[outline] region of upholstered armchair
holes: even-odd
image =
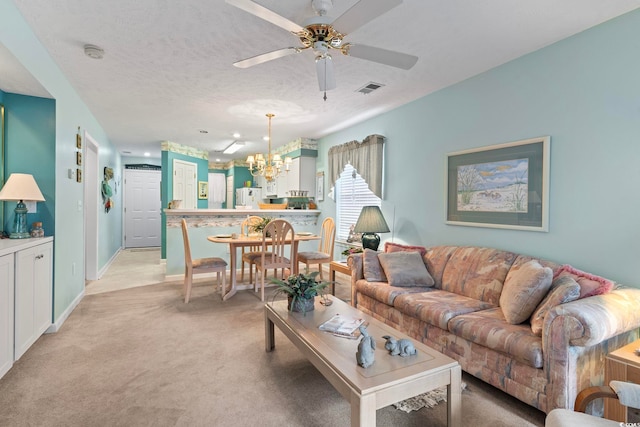
[[[640,385],[632,383],[617,381],[613,381],[607,386],[596,386],[588,388],[579,393],[576,399],[574,407],[575,411],[564,409],[554,409],[548,415],[545,422],[545,427],[580,427],[584,426],[603,427],[618,427],[622,424],[617,421],[613,421],[586,414],[584,412],[588,404],[595,399],[604,398],[611,398],[618,399],[622,405],[635,408],[640,408]]]

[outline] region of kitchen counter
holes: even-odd
[[[283,209],[272,210],[260,209],[165,209],[164,212],[166,216],[167,224],[167,228],[171,228],[180,227],[181,219],[185,218],[189,227],[239,227],[244,219],[248,216],[257,216],[286,219],[294,226],[313,226],[317,225],[317,219],[321,212],[320,210]]]
[[[179,279],[184,273],[184,251],[181,227],[181,219],[185,219],[188,227],[193,258],[220,257],[229,261],[229,248],[225,245],[217,245],[208,241],[207,237],[214,235],[239,233],[242,221],[249,216],[254,215],[276,219],[281,218],[290,222],[296,232],[311,232],[316,234],[320,232],[318,221],[321,211],[315,210],[281,209],[276,210],[254,209],[163,209],[166,220],[165,234],[166,238],[166,276],[171,279]],[[318,242],[301,242],[299,250],[317,250]]]

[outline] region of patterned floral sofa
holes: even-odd
[[[578,392],[587,387],[604,383],[605,358],[608,353],[637,339],[640,334],[640,289],[621,286],[605,279],[552,262],[493,248],[445,246],[427,248],[405,246],[386,243],[384,254],[368,250],[364,253],[349,256],[348,263],[351,269],[352,304],[363,311],[458,361],[463,370],[544,412],[557,408],[572,408]],[[522,285],[531,279],[538,282],[535,286]],[[423,268],[432,280],[423,281]],[[592,412],[602,412],[601,404],[592,408]],[[425,268],[414,263],[416,256]]]

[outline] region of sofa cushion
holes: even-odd
[[[518,324],[527,320],[547,293],[552,283],[553,273],[550,268],[541,266],[536,260],[532,260],[518,267],[510,270],[506,278],[500,299],[500,306],[508,323],[513,324]]]
[[[456,246],[435,246],[427,249],[427,253],[423,256],[423,260],[430,274],[434,279],[436,288],[442,289],[442,278],[445,267],[451,256],[458,247]]]
[[[371,298],[391,306],[393,306],[395,300],[398,296],[409,293],[418,293],[427,292],[433,289],[429,287],[394,287],[385,282],[370,282],[363,279],[356,281],[356,291]]]
[[[468,247],[458,247],[451,255],[444,270],[442,278],[442,289],[451,292],[490,303],[495,306],[499,306],[499,301],[504,281],[511,266],[516,257],[516,254],[492,248]]]
[[[506,355],[522,363],[535,368],[543,368],[542,339],[534,334],[528,324],[516,325],[508,324],[500,308],[492,309],[456,316],[449,323],[449,331],[460,337]]]
[[[421,256],[418,252],[409,251],[407,252],[383,253],[378,254],[378,257],[388,281],[391,286],[411,287],[412,286],[433,286],[435,282],[429,274]]]
[[[543,324],[546,313],[552,308],[558,305],[573,301],[579,298],[580,294],[580,286],[571,276],[562,276],[552,282],[551,288],[542,301],[534,311],[530,320],[532,332],[538,336],[542,335]]]
[[[387,278],[382,267],[378,258],[378,252],[370,249],[366,248],[363,253],[363,271],[364,277],[367,281],[374,282],[387,282]]]
[[[463,314],[491,308],[491,304],[467,297],[455,294],[450,292],[434,289],[433,291],[420,293],[405,294],[395,297],[394,306],[404,313],[447,331],[449,321],[454,317]]]
[[[410,251],[419,252],[421,257],[426,254],[427,250],[424,246],[416,246],[404,245],[391,242],[385,242],[384,252],[386,253]]]
[[[554,277],[555,278],[566,275],[569,275],[577,281],[581,288],[580,298],[583,298],[591,296],[606,294],[612,290],[614,286],[613,282],[607,279],[576,269],[569,265],[563,265],[556,273]]]

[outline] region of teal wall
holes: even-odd
[[[161,151],[161,165],[162,169],[161,178],[161,205],[163,209],[167,207],[169,202],[173,199],[172,188],[173,190],[173,160],[181,160],[197,164],[197,177],[198,181],[208,181],[208,160],[189,156],[182,154],[169,151]],[[162,213],[161,220],[161,255],[162,259],[166,259],[166,216]],[[208,209],[208,200],[204,199],[202,200],[197,200],[197,209]]]
[[[54,206],[53,219],[55,226],[54,259],[53,322],[57,321],[63,317],[83,293],[85,285],[83,211],[84,207],[83,186],[67,176],[67,169],[75,169],[76,135],[79,126],[99,143],[99,162],[101,170],[105,165],[121,171],[120,157],[96,119],[78,95],[27,24],[11,0],[0,0],[0,42],[47,91],[55,101],[55,151],[43,162],[38,161],[38,168],[53,171],[52,182],[55,186],[54,196],[44,206]],[[103,268],[120,247],[122,232],[122,209],[112,209],[108,215],[102,211],[99,215],[99,269]],[[48,142],[42,140],[37,149],[49,152],[50,147]],[[121,190],[115,197],[116,207],[121,206]],[[11,160],[6,162],[7,170],[16,167]],[[2,98],[6,101],[8,93]]]
[[[640,210],[640,71],[640,9],[630,13],[367,121],[324,138],[319,143],[318,170],[327,170],[327,152],[330,147],[376,133],[386,136],[385,193],[381,207],[393,232],[382,236],[383,240],[429,245],[445,244],[491,246],[570,264],[578,268],[633,286],[640,287],[640,227],[638,217]],[[549,233],[445,225],[445,153],[541,136],[551,135],[550,202]],[[335,216],[335,203],[327,197],[319,204],[324,216]]]
[[[9,93],[5,93],[3,102],[5,107],[5,174],[7,180],[11,173],[27,173],[33,175],[36,182],[46,201],[38,202],[36,212],[27,212],[27,222],[30,231],[32,222],[41,221],[46,235],[50,236],[55,234],[54,214],[55,210],[55,162],[51,160],[55,158],[55,101],[51,99],[33,97]],[[13,231],[14,213],[16,202],[6,201],[4,205],[4,229],[8,232]]]

